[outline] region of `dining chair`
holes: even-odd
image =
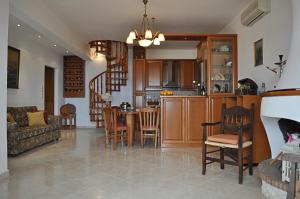
[[[141,135],[141,146],[144,147],[145,140],[148,138],[150,138],[154,139],[155,145],[155,147],[156,149],[159,141],[160,135],[159,125],[160,121],[160,108],[141,108],[139,112],[139,116]]]
[[[225,104],[222,105],[221,121],[214,123],[202,123],[203,129],[202,156],[202,174],[205,175],[206,171],[206,165],[215,162],[220,162],[220,168],[224,170],[224,164],[238,166],[239,172],[239,184],[242,184],[243,180],[244,162],[243,151],[246,155],[247,152],[247,157],[246,157],[248,165],[245,167],[249,169],[249,175],[253,175],[253,164],[252,160],[253,152],[253,120],[254,104],[252,104],[250,109],[238,106],[227,108]],[[216,152],[220,152],[220,157],[218,158],[207,155]],[[212,127],[218,125],[221,127],[219,132],[214,132]],[[218,150],[214,149],[210,151],[207,151],[207,146],[210,146],[219,148]],[[233,160],[225,160],[224,157],[227,156]],[[247,148],[249,149],[247,151],[243,150]],[[209,132],[208,127],[211,127]]]
[[[124,143],[124,139],[128,139],[127,136],[128,136],[129,128],[126,124],[125,121],[123,122],[118,121],[118,117],[119,119],[121,115],[119,109],[115,107],[107,107],[103,108],[104,127],[105,129],[105,144],[108,145],[110,140],[113,139],[113,149],[116,149],[117,142],[120,140],[122,144]]]
[[[69,104],[65,104],[60,107],[60,121],[63,128],[67,128],[68,127],[69,129],[76,128],[76,109],[75,105],[71,104],[67,103]],[[69,121],[69,126],[68,123],[68,119]],[[74,125],[73,123],[74,121]]]

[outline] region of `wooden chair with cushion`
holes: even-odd
[[[158,108],[142,108],[139,113],[140,126],[141,134],[141,146],[144,147],[144,145],[145,139],[150,138],[154,139],[155,143],[155,147],[156,149],[159,141],[160,134],[159,136],[159,132],[160,114],[160,109]]]
[[[123,145],[124,139],[126,138],[128,142],[127,134],[128,136],[129,128],[125,122],[118,122],[118,118],[119,118],[121,114],[119,109],[115,107],[105,107],[103,110],[104,125],[105,131],[105,140],[106,138],[105,144],[107,145],[111,139],[112,137],[113,139],[113,149],[116,149],[117,142],[119,139]]]
[[[202,158],[202,162],[203,166],[202,170],[202,174],[205,175],[206,171],[206,165],[215,162],[219,162],[221,169],[224,169],[224,164],[226,164],[238,166],[239,170],[239,184],[242,184],[243,180],[243,175],[244,165],[243,159],[247,159],[248,166],[245,169],[249,168],[249,175],[253,175],[252,150],[253,152],[253,117],[254,107],[253,103],[250,110],[242,107],[236,106],[227,109],[224,103],[222,109],[221,121],[214,123],[202,123],[203,129]],[[208,154],[214,153],[216,152],[220,152],[220,158],[208,156]],[[219,132],[213,132],[213,126],[218,126],[216,125],[220,125]],[[217,147],[218,149],[214,149],[211,151],[207,151],[207,146]],[[247,157],[243,157],[243,151],[247,152]],[[227,156],[233,160],[225,160],[224,157]],[[249,149],[247,151],[243,150],[247,148]],[[210,127],[210,131],[208,131],[208,127]]]
[[[73,129],[71,128],[76,128],[76,107],[72,104],[66,104],[62,106],[61,105],[60,111],[61,123],[64,128],[69,127],[67,128]],[[69,121],[69,126],[68,123],[68,119]],[[74,121],[74,125],[73,123]]]

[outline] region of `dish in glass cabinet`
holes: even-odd
[[[221,86],[218,84],[214,84],[213,91],[215,93],[217,93],[221,91]]]

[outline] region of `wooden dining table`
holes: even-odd
[[[139,111],[140,110],[133,110],[123,111],[122,109],[121,114],[122,114],[126,116],[126,125],[128,126],[129,130],[128,135],[128,139],[127,141],[128,147],[132,147],[133,145],[135,130],[135,116],[138,115]]]

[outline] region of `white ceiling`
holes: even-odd
[[[143,6],[142,0],[10,0],[10,14],[16,18],[10,21],[15,25],[18,20],[26,26],[27,34],[31,34],[36,38],[36,34],[41,34],[43,39],[39,39],[42,44],[51,47],[52,43],[56,43],[59,48],[55,48],[63,54],[66,50],[89,61],[88,42],[96,39],[125,41],[130,30],[136,28],[140,28],[141,21],[144,7]],[[164,33],[198,34],[205,33],[217,33],[235,17],[252,0],[149,0],[148,7],[148,14],[150,18],[153,17],[157,18],[155,27]],[[195,48],[195,42],[170,43],[166,42],[159,48]]]
[[[47,36],[40,33],[28,25],[22,22],[22,21],[11,15],[10,14],[9,21],[9,38],[11,34],[15,35],[29,39],[31,41],[38,43],[43,46],[54,51],[59,54],[64,55],[72,55],[72,53],[61,45],[49,39]]]
[[[70,29],[80,36],[85,43],[91,40],[100,39],[125,40],[130,29],[140,27],[143,11],[143,5],[142,0],[55,0],[41,0],[49,10],[50,10],[66,24],[68,25]],[[159,30],[165,33],[217,33],[235,16],[245,7],[249,0],[149,0],[148,7],[149,16],[157,18],[156,25]]]

